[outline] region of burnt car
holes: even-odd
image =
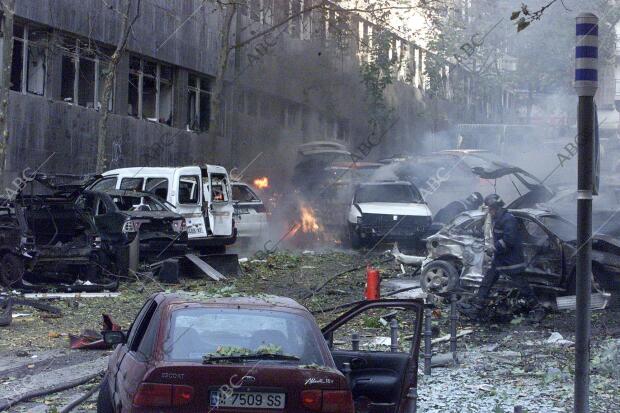
[[[519,167],[502,161],[494,154],[479,150],[446,150],[431,154],[412,157],[386,165],[379,169],[377,173],[380,176],[409,181],[418,188],[433,211],[438,211],[448,203],[456,199],[464,199],[475,191],[485,195],[492,193],[501,193],[510,208],[530,208],[547,201],[554,196],[554,191],[535,176]]]
[[[465,290],[479,287],[490,260],[485,253],[485,246],[489,241],[490,224],[486,222],[486,215],[481,209],[462,213],[437,233],[427,238],[428,254],[422,265],[421,285],[426,291],[445,292],[457,287]],[[524,244],[526,268],[523,273],[537,293],[545,295],[558,296],[575,293],[576,239],[576,227],[571,222],[548,210],[540,209],[509,210],[516,217]],[[593,253],[592,264],[595,288],[607,292],[620,289],[620,240],[604,235],[593,235]],[[500,278],[498,286],[508,287],[508,283]]]
[[[111,190],[104,192],[87,190],[82,192],[76,202],[78,208],[94,217],[94,221],[101,234],[102,241],[114,251],[118,252],[122,251],[133,242],[139,242],[139,259],[147,262],[182,255],[186,252],[188,236],[184,217],[169,210],[163,202],[151,193],[121,190]]]
[[[128,332],[116,331],[103,332],[107,344],[118,344],[110,358],[97,401],[97,412],[194,412],[198,411],[227,412],[281,412],[294,413],[317,412],[333,413],[376,412],[395,413],[415,410],[418,360],[423,304],[420,300],[382,300],[362,302],[320,330],[311,314],[294,300],[275,296],[211,298],[201,300],[176,294],[158,293],[147,300]],[[351,328],[370,314],[379,316],[388,312],[390,316],[410,329],[411,336],[391,343],[387,348],[380,348],[352,337]]]
[[[415,242],[428,233],[432,224],[431,211],[417,188],[408,181],[377,181],[362,184],[356,187],[352,202],[349,208],[347,223],[347,228],[353,248],[358,248],[367,244],[380,241],[393,241],[397,240]]]
[[[69,184],[61,177],[36,174],[20,189],[13,199],[4,199],[0,204],[0,280],[3,285],[18,288],[30,288],[50,282],[74,291],[105,288],[114,290],[118,285],[116,278],[107,276],[114,264],[112,256],[103,248],[101,236],[92,216],[77,208],[75,202],[84,184]]]

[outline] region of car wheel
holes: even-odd
[[[435,260],[424,267],[420,280],[421,287],[425,292],[440,293],[447,292],[456,286],[458,279],[458,272],[455,266],[451,262],[440,260]]]
[[[108,375],[106,374],[101,382],[97,400],[97,413],[114,413],[114,408],[112,400],[109,389],[108,379]]]
[[[0,283],[7,287],[18,285],[21,283],[25,270],[23,259],[15,254],[9,253],[5,253],[0,260]]]

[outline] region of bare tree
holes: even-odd
[[[3,18],[2,57],[2,64],[0,86],[0,172],[4,173],[6,165],[6,154],[8,146],[9,136],[8,121],[9,99],[9,92],[11,84],[11,70],[13,51],[13,31],[15,7],[15,0],[0,0],[0,6]]]
[[[120,33],[116,48],[110,59],[108,70],[104,72],[103,79],[104,84],[101,110],[102,114],[99,120],[98,128],[97,149],[96,172],[100,173],[104,171],[107,165],[106,152],[106,145],[108,130],[108,120],[110,112],[109,105],[113,90],[114,84],[114,77],[119,63],[126,49],[129,36],[137,20],[139,19],[141,7],[141,0],[123,0],[121,8],[116,11],[120,14],[121,22]]]

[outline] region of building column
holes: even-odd
[[[58,46],[61,40],[58,32],[54,31],[50,36],[50,40],[47,55],[47,68],[45,84],[45,97],[52,100],[57,101],[61,101],[62,71],[62,59],[63,57]]]
[[[185,69],[179,68],[175,71],[174,82],[173,107],[173,127],[180,129],[186,129],[188,117],[188,92],[187,94],[188,86],[188,71]]]
[[[127,116],[128,114],[128,101],[129,79],[129,53],[124,53],[119,62],[116,69],[116,75],[113,101],[113,113],[118,115]]]

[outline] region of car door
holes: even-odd
[[[149,299],[144,305],[129,330],[126,343],[122,345],[117,358],[116,370],[113,378],[114,386],[113,401],[118,411],[124,411],[132,405],[133,397],[140,382],[146,373],[151,354],[146,352],[143,343],[148,344],[145,340],[155,340],[146,333],[152,332],[159,319],[158,303],[153,299]]]
[[[252,190],[246,184],[232,184],[232,192],[235,209],[235,218],[239,237],[255,237],[266,231],[266,210],[264,204]]]
[[[364,301],[343,314],[322,329],[338,369],[347,375],[346,363],[350,365],[349,381],[356,407],[356,413],[402,413],[411,409],[416,400],[411,397],[416,393],[418,362],[422,326],[423,304],[421,300],[384,300]]]
[[[208,172],[208,192],[205,188],[205,200],[208,200],[208,208],[209,226],[214,236],[231,236],[233,230],[232,223],[232,219],[234,212],[234,208],[231,200],[230,185],[227,174]]]
[[[559,286],[562,280],[562,243],[555,235],[551,233],[539,222],[533,219],[522,217],[517,217],[523,241],[523,245],[526,267],[525,273],[530,283],[549,286],[552,287]]]

